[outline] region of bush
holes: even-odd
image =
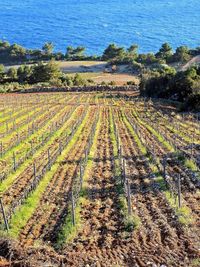
[[[184,110],[193,111],[200,111],[200,93],[198,94],[194,94],[188,97],[188,98],[184,105]]]
[[[165,68],[159,71],[155,72],[147,73],[143,75],[140,84],[140,94],[143,96],[152,97],[165,98],[174,100],[179,101],[184,103],[184,108],[199,110],[200,81],[200,72],[199,67],[194,67],[183,72],[178,72],[177,74],[173,68]]]

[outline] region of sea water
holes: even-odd
[[[55,45],[55,50],[65,52],[67,46],[86,46],[88,54],[100,54],[109,43],[115,43],[121,46],[127,47],[134,43],[138,44],[140,48],[140,52],[154,52],[158,50],[162,43],[169,42],[175,48],[181,45],[187,45],[191,47],[195,47],[200,46],[200,0],[98,0],[0,0],[0,17],[1,21],[0,32],[0,38],[8,41],[18,43],[29,48],[41,48],[44,43],[51,40]]]

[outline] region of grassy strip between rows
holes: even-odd
[[[35,159],[44,151],[48,148],[48,147],[54,140],[60,136],[60,135],[65,129],[72,119],[73,120],[75,116],[76,118],[76,112],[74,112],[70,118],[58,131],[54,133],[46,144],[39,149],[38,150],[34,155],[34,158],[32,157],[24,162],[17,170],[15,173],[13,173],[6,178],[0,185],[0,194],[3,194],[12,184],[15,180],[17,176],[21,174],[33,161]],[[67,128],[66,133],[68,133],[71,131],[68,129]]]
[[[75,227],[72,223],[72,211],[70,210],[60,231],[58,235],[58,238],[56,244],[56,248],[58,249],[62,247],[65,244],[71,241],[76,237],[78,232],[82,229],[84,222],[82,221],[81,214],[82,206],[86,205],[88,202],[87,194],[88,182],[87,182],[91,175],[92,169],[94,162],[94,158],[96,153],[98,137],[99,135],[101,123],[102,114],[100,113],[98,122],[97,123],[95,134],[93,140],[93,141],[89,154],[88,159],[83,177],[83,184],[82,189],[80,193],[80,196],[77,202],[75,211],[76,223]]]
[[[198,168],[196,164],[192,159],[184,158],[184,165],[191,170],[195,172],[198,171]]]
[[[129,122],[123,112],[123,119],[126,126],[129,130],[134,139],[143,155],[147,155],[147,151],[145,146],[143,146],[143,145],[140,140],[140,139],[136,133],[132,126]]]
[[[23,132],[21,131],[26,130],[27,126],[28,125],[32,125],[33,121],[40,118],[44,116],[47,112],[48,111],[45,111],[43,112],[42,108],[37,108],[37,110],[33,112],[30,112],[32,113],[28,115],[34,114],[32,115],[36,114],[38,115],[34,118],[32,118],[32,119],[28,124],[28,122],[24,124],[20,125],[17,126],[19,126],[15,131],[13,128],[12,132],[11,132],[4,136],[6,137],[1,138],[1,140],[3,143],[10,142],[8,141],[12,140],[13,134],[15,134],[17,129],[17,131],[18,133]],[[37,114],[38,112],[40,114]],[[41,112],[43,113],[40,113]]]
[[[198,172],[197,175],[197,176],[200,180],[200,174],[198,171],[198,168],[194,160],[190,159],[183,158],[183,165],[191,170],[195,172]],[[162,143],[164,144],[164,146],[169,149],[170,147],[171,146],[171,151],[174,151],[173,145],[172,147],[171,144],[168,144],[170,143],[166,141]],[[179,152],[176,152],[178,158],[179,155]],[[178,135],[178,133],[180,132],[176,131]],[[159,159],[156,161],[159,162]],[[137,119],[141,121],[139,118]],[[151,128],[153,127],[147,126]],[[155,134],[152,132],[151,130],[152,134]],[[153,131],[155,132],[154,128]],[[134,115],[137,116],[137,115],[138,114]],[[167,126],[166,126],[166,127],[170,128]],[[161,141],[161,140],[162,139],[158,140]],[[157,134],[159,135],[158,132]],[[150,132],[150,129],[149,130]]]
[[[192,214],[192,212],[187,206],[183,205],[182,206],[180,209],[178,206],[178,202],[176,201],[175,203],[175,201],[169,190],[167,190],[164,179],[159,171],[157,166],[153,163],[151,157],[147,157],[149,161],[152,172],[156,178],[155,177],[155,181],[159,184],[160,188],[163,192],[170,206],[171,207],[172,207],[176,214],[180,223],[186,226],[187,225],[191,224],[193,222],[191,214]],[[143,146],[142,144],[137,145],[144,156],[148,156],[147,155],[144,149],[145,148],[141,149]],[[133,127],[132,129],[134,133],[133,136],[135,139],[136,132],[135,134]],[[140,138],[136,138],[135,141],[138,142],[138,139]],[[130,124],[129,127],[132,127]]]
[[[191,140],[191,138],[186,135],[185,136],[184,130],[179,128],[179,130],[173,126],[170,125],[176,124],[177,126],[179,125],[186,129],[188,129],[188,127],[193,127],[191,126],[190,126],[186,124],[185,124],[179,120],[175,121],[172,122],[172,123],[168,120],[170,119],[166,119],[161,112],[157,112],[157,113],[160,118],[160,119],[164,120],[166,127],[167,128],[172,132],[173,132],[178,135],[182,137],[186,142],[190,142]],[[194,128],[194,132],[197,134],[200,134],[200,131],[199,130]],[[146,112],[149,114],[150,117],[152,115],[148,113],[150,112]],[[155,115],[154,113],[154,117],[155,119]]]
[[[52,109],[54,108],[50,107],[47,106],[47,111],[45,111],[40,114],[38,114],[38,116],[29,122],[29,124],[30,126],[33,122],[34,121],[37,119],[38,120],[43,117]],[[2,143],[5,143],[9,141],[10,141],[11,138],[13,134],[13,132],[10,133],[0,140],[4,142]],[[25,130],[28,124],[24,124],[26,125],[21,125],[17,130],[19,134],[19,131],[21,131]],[[39,110],[43,111],[42,110],[42,108],[41,107],[37,107],[36,111],[33,112],[35,113]],[[63,101],[64,103],[64,98]]]
[[[86,123],[89,118],[89,113],[88,111],[86,116],[70,141],[67,146],[63,151],[61,155],[58,157],[56,162],[52,167],[50,171],[48,171],[39,184],[35,191],[27,198],[25,203],[21,206],[13,216],[10,223],[10,228],[9,235],[16,238],[19,234],[21,230],[22,229],[23,229],[34,212],[39,203],[39,202],[49,183],[57,171],[60,165],[72,148],[80,137],[81,132],[83,129]]]
[[[191,131],[193,128],[194,133],[198,135],[200,134],[200,130],[197,128],[199,127],[198,123],[193,124],[192,122],[192,126],[190,123],[188,124],[181,122],[179,122],[181,126],[187,130],[189,126],[190,128],[191,126]]]
[[[37,110],[29,110],[24,114],[16,118],[15,121],[16,129],[17,129],[20,123],[28,119],[28,117],[33,115],[39,111],[41,109],[42,111],[42,108],[37,108],[39,109]],[[13,125],[14,120],[11,121],[3,123],[5,124],[0,125],[0,132],[8,130],[7,129],[7,125]],[[14,132],[14,128],[13,131],[11,132]]]
[[[143,126],[147,128],[147,130],[151,133],[157,138],[160,143],[162,143],[165,148],[168,149],[169,152],[173,152],[175,151],[173,146],[167,141],[165,140],[161,134],[160,134],[153,128],[149,125],[142,121],[139,117],[136,111],[133,111],[134,118],[135,117],[138,121],[139,123],[143,125]]]
[[[23,114],[20,116],[18,115],[25,112],[27,115],[27,112],[31,112],[29,111],[33,109],[32,105],[31,107],[24,107],[23,109],[21,108],[16,111],[17,112],[12,113],[12,109],[10,107],[11,114],[9,114],[5,116],[0,117],[0,122],[1,124],[12,123],[13,119],[17,118],[21,118],[20,117],[25,115]]]
[[[114,124],[113,120],[114,120],[112,113],[110,111],[110,125],[111,139],[113,146],[114,155],[115,161],[115,176],[117,180],[117,188],[119,196],[119,205],[126,231],[131,231],[134,229],[140,228],[139,227],[141,223],[140,218],[132,211],[131,215],[128,214],[128,208],[127,201],[126,197],[124,193],[124,188],[121,182],[122,172],[120,165],[120,161],[118,153],[117,141],[114,129]],[[125,119],[125,124],[127,124],[129,129],[132,133],[132,128],[125,116],[123,116],[124,121]],[[139,140],[140,139],[136,140],[139,141]]]
[[[184,134],[185,133],[181,131],[176,129],[173,127],[169,125],[165,126],[171,131],[178,135],[179,136],[183,138],[183,140],[189,143],[193,142],[192,141],[192,138]],[[194,141],[196,144],[200,144],[200,143],[199,139],[198,141],[194,139]]]
[[[35,140],[37,140],[37,143],[42,141],[40,141],[42,135],[45,135],[45,137],[50,135],[48,130],[50,123],[60,117],[63,112],[63,110],[61,110],[49,120],[46,120],[44,126],[38,131],[37,131],[30,135],[26,139],[22,140],[19,144],[12,148],[4,154],[0,161],[5,160],[9,162],[13,157],[13,153],[14,151],[18,158],[19,156],[19,151],[21,155],[21,157],[26,154],[27,151],[31,149],[30,146],[27,148],[27,144],[30,144],[32,140],[33,141],[35,146]]]

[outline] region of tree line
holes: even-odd
[[[69,46],[66,49],[66,53],[64,54],[61,52],[54,52],[54,44],[50,42],[45,43],[41,49],[27,49],[20,45],[16,44],[10,44],[9,42],[5,41],[0,41],[0,63],[6,64],[7,63],[15,63],[38,61],[55,59],[56,60],[79,60],[92,59],[94,60],[98,57],[94,56],[86,56],[85,52],[86,48],[82,46],[75,47]]]
[[[129,63],[136,67],[140,68],[144,64],[163,63],[182,62],[186,62],[193,56],[200,54],[200,47],[192,49],[186,46],[180,46],[174,52],[170,44],[166,43],[163,44],[157,53],[138,53],[139,48],[137,44],[133,44],[127,49],[123,47],[119,46],[115,44],[109,44],[107,48],[104,50],[103,54],[98,56],[94,55],[90,56],[86,55],[86,48],[83,46],[72,47],[67,45],[65,53],[59,52],[54,52],[55,47],[53,43],[49,42],[45,43],[41,49],[27,49],[17,44],[11,44],[6,41],[0,41],[0,63],[20,62],[33,61],[49,60],[53,59],[58,60],[84,60],[88,59],[93,60],[103,60],[108,61],[112,63]]]
[[[17,69],[16,67],[12,67],[6,70],[3,65],[0,65],[0,82],[1,88],[0,92],[6,92],[15,91],[15,89],[24,88],[28,88],[32,85],[57,86],[55,87],[72,86],[85,86],[92,85],[94,82],[90,79],[83,79],[80,74],[68,75],[60,71],[59,64],[55,60],[51,60],[47,63],[43,62],[40,62],[33,65],[21,65]]]

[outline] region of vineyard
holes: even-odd
[[[85,93],[81,92],[67,93],[10,94],[0,95],[0,232],[2,240],[0,244],[0,266],[104,266],[159,267],[200,266],[200,119],[197,114],[178,113],[175,104],[162,101],[139,98],[129,92],[93,92]]]

